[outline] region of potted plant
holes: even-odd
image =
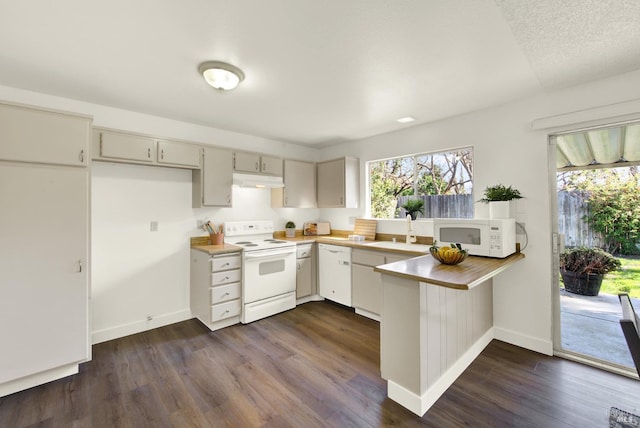
[[[295,228],[296,226],[294,222],[292,221],[288,221],[285,226],[285,236],[290,238],[295,237]]]
[[[416,220],[418,212],[424,214],[424,201],[421,199],[408,199],[402,207],[406,212],[406,213],[410,215],[412,220]]]
[[[576,294],[591,296],[597,296],[599,292],[603,277],[608,272],[619,269],[621,265],[620,261],[607,252],[598,248],[577,247],[572,249],[567,249],[560,254],[559,263],[560,271],[566,291]]]
[[[519,190],[512,188],[512,186],[505,186],[501,184],[487,187],[484,192],[484,197],[478,202],[483,202],[489,204],[489,217],[498,219],[505,218],[512,218],[513,214],[512,201],[523,198]]]

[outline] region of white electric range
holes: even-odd
[[[296,243],[273,238],[274,226],[272,221],[234,221],[224,223],[225,243],[243,247],[242,311],[241,318],[241,323],[248,323],[281,312],[295,308],[296,304]]]

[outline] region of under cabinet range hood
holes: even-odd
[[[263,188],[284,188],[283,178],[282,177],[253,174],[249,174],[233,173],[233,185],[240,187]]]

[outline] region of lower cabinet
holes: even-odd
[[[312,242],[307,244],[297,244],[297,255],[296,292],[296,298],[299,299],[311,296],[317,293],[317,285],[316,276],[317,266],[315,250],[315,246]]]
[[[191,279],[190,302],[192,315],[197,318],[210,329],[214,330],[239,323],[241,311],[242,256],[240,252],[210,255],[198,250],[191,250]]]
[[[398,254],[393,254],[376,251],[354,249],[352,252],[352,305],[358,314],[379,320],[382,302],[382,278],[380,274],[374,271],[374,267],[384,264],[406,259],[412,257]]]

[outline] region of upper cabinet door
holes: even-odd
[[[203,148],[203,159],[201,189],[200,195],[194,195],[194,199],[199,196],[201,199],[202,206],[217,206],[232,207],[232,196],[231,192],[232,184],[232,176],[233,172],[232,167],[233,151],[225,149],[210,147]],[[193,171],[194,177],[200,177],[199,171]],[[194,203],[194,206],[199,206]]]
[[[261,163],[260,155],[255,153],[243,152],[234,152],[234,158],[233,167],[235,171],[243,172],[256,173],[260,173]]]
[[[317,195],[318,207],[323,208],[357,208],[359,200],[359,159],[351,158],[346,157],[324,162],[317,163]]]
[[[105,131],[100,133],[99,157],[110,159],[119,159],[153,163],[156,156],[156,145],[154,139],[125,133],[117,133]]]
[[[92,120],[88,117],[6,104],[0,104],[0,158],[5,160],[80,166],[86,166],[88,162],[88,150],[91,137],[91,128]]]
[[[311,162],[298,161],[294,160],[284,160],[284,183],[285,183],[283,204],[285,207],[312,208],[316,208],[316,187],[315,164]]]
[[[283,170],[283,159],[279,158],[261,155],[261,173],[266,174],[278,176],[282,176]]]
[[[157,151],[158,149],[157,159],[158,163],[163,164],[181,165],[196,168],[200,167],[200,151],[198,146],[175,142],[163,141],[158,141]]]

